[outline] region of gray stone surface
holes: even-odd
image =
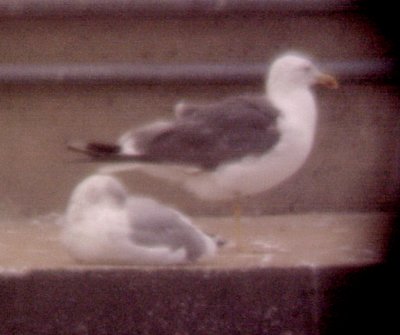
[[[202,334],[206,335],[215,334],[315,334],[316,327],[315,302],[315,290],[312,272],[308,269],[256,269],[244,271],[239,270],[229,271],[146,270],[90,271],[55,271],[35,272],[19,277],[4,277],[0,279],[1,317],[0,333],[5,334]]]
[[[135,334],[218,335],[223,334],[284,335],[351,334],[361,332],[374,331],[383,333],[393,331],[394,281],[389,280],[393,274],[387,266],[377,265],[366,267],[300,268],[282,268],[235,270],[189,270],[185,269],[135,270],[58,271],[54,270],[32,272],[21,276],[11,275],[0,277],[0,334]]]

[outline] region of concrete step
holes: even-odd
[[[157,63],[238,62],[245,61],[262,62],[287,49],[305,50],[319,59],[332,59],[339,60],[381,57],[390,53],[392,45],[370,19],[364,1],[357,6],[354,1],[314,1],[302,3],[295,1],[285,1],[283,5],[276,1],[164,1],[161,7],[158,2],[132,1],[99,1],[80,1],[54,2],[38,0],[34,1],[4,1],[0,11],[0,45],[1,63],[63,63],[120,62]]]
[[[45,84],[54,85],[106,85],[124,84],[137,85],[155,85],[184,84],[190,85],[221,84],[250,84],[254,85],[263,82],[268,66],[265,62],[261,63],[223,63],[217,64],[207,63],[185,64],[161,64],[115,63],[62,64],[0,64],[0,85],[41,85]],[[367,82],[384,83],[393,82],[398,80],[395,74],[396,61],[387,57],[377,59],[358,59],[342,61],[319,62],[319,66],[327,72],[332,72],[340,79],[341,83],[363,83]]]

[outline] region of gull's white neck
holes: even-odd
[[[272,105],[282,112],[279,121],[279,126],[286,129],[291,128],[296,129],[296,131],[301,132],[304,137],[304,140],[313,141],[316,126],[317,116],[317,111],[314,97],[310,87],[305,86],[299,87],[292,86],[284,83],[274,82],[268,82],[267,89],[267,98]]]

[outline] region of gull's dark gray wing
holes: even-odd
[[[233,97],[229,97],[222,100],[210,103],[206,103],[200,104],[184,102],[177,104],[175,112],[175,116],[179,119],[199,119],[212,117],[216,113],[222,113],[231,111],[231,110],[240,108],[243,110],[257,110],[262,111],[272,122],[279,114],[278,110],[269,104],[265,95],[243,95],[241,96]]]
[[[155,162],[166,162],[199,166],[206,169],[212,169],[223,163],[241,158],[247,155],[257,155],[266,152],[276,144],[279,138],[279,134],[276,123],[279,112],[269,105],[264,97],[238,97],[224,100],[217,103],[206,105],[183,105],[178,114],[176,120],[161,130],[154,131],[151,127],[140,129],[134,132],[135,143],[141,154],[140,160]]]
[[[149,247],[164,246],[168,247],[174,250],[181,248],[185,248],[188,259],[193,261],[202,255],[206,250],[206,246],[203,239],[199,234],[197,230],[188,223],[185,220],[179,213],[150,199],[144,198],[132,198],[127,201],[128,214],[132,223],[132,231],[131,238],[134,243]]]
[[[251,155],[259,155],[269,151],[278,141],[280,135],[277,126],[278,111],[268,103],[265,97],[261,96],[255,97],[243,96],[223,100],[219,102],[205,105],[181,104],[174,121],[159,122],[131,131],[123,136],[127,143],[134,142],[136,154],[125,154],[119,144],[107,144],[94,142],[86,143],[72,143],[67,147],[71,150],[86,154],[96,161],[134,161],[156,163],[169,163],[196,166],[205,169],[213,169],[222,164]]]

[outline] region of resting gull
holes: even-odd
[[[73,191],[65,215],[61,241],[73,257],[79,261],[87,263],[110,264],[140,264],[151,265],[174,264],[197,261],[201,258],[211,257],[216,253],[218,241],[205,234],[192,224],[189,218],[174,209],[165,206],[151,199],[130,196],[124,186],[114,177],[106,175],[92,175],[81,182]]]
[[[166,121],[159,121],[128,131],[114,145],[95,142],[76,142],[69,145],[69,149],[87,154],[94,161],[132,162],[132,165],[107,166],[101,171],[108,172],[138,168],[149,174],[181,183],[188,190],[205,200],[219,200],[238,199],[242,196],[255,194],[272,188],[291,176],[303,165],[312,149],[317,119],[317,109],[312,87],[319,84],[331,88],[336,88],[338,84],[333,77],[320,71],[309,58],[297,53],[286,53],[275,60],[271,65],[267,75],[265,94],[257,96],[237,96],[206,104],[193,104],[182,102],[175,105],[175,119]]]

